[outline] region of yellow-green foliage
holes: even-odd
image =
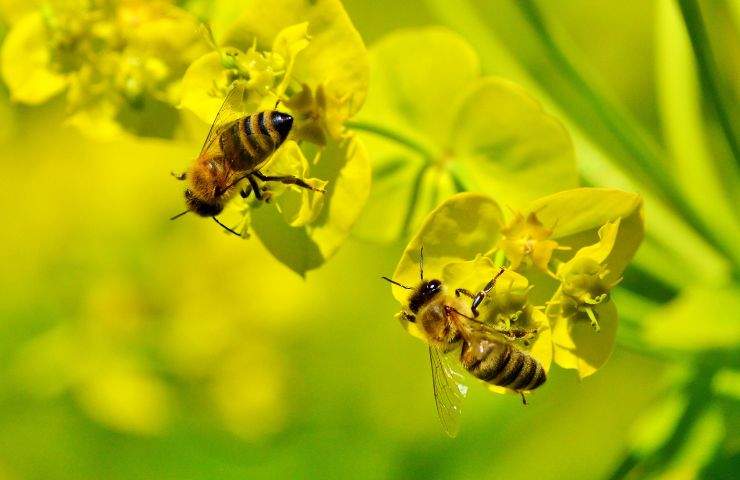
[[[740,161],[737,2],[678,0],[639,2],[460,0],[0,0],[0,195],[3,207],[0,293],[0,479],[179,478],[536,478],[541,479],[734,478],[737,474],[740,386],[738,317],[740,292]],[[548,380],[524,408],[517,397],[491,395],[483,383],[471,385],[459,439],[446,442],[439,431],[423,344],[401,333],[392,316],[409,293],[380,282],[397,264],[396,281],[418,283],[419,249],[424,243],[425,275],[475,292],[504,267],[508,268],[479,308],[481,320],[502,331],[519,326],[537,333],[525,339],[510,339],[548,368]],[[235,85],[246,87],[245,114],[274,107],[295,117],[291,136],[270,159],[263,172],[301,176],[326,194],[271,184],[271,204],[235,198],[218,219],[252,239],[244,242],[189,214],[174,224],[166,219],[182,209],[183,186],[168,175],[191,165],[225,95]],[[401,320],[408,333],[421,337],[414,324]]]

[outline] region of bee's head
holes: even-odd
[[[413,313],[417,313],[420,308],[433,299],[442,291],[442,281],[435,279],[431,280],[423,280],[416,288],[409,297],[408,304],[409,302],[409,308]]]
[[[219,214],[223,209],[223,205],[220,203],[210,203],[203,200],[194,195],[190,189],[185,189],[185,195],[186,205],[189,211],[191,211],[203,217],[213,217]]]

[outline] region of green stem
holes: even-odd
[[[671,202],[695,231],[700,233],[709,244],[730,260],[735,257],[724,245],[717,242],[716,237],[705,225],[681,194],[671,176],[666,173],[661,161],[661,156],[639,135],[639,128],[631,122],[590,83],[582,75],[555,41],[546,23],[542,14],[533,0],[517,0],[515,3],[537,36],[551,61],[566,79],[570,82],[574,89],[599,117],[606,127],[629,154],[626,158],[622,158],[622,168],[632,172],[639,172],[666,198]],[[735,263],[735,275],[740,267]],[[679,0],[690,2],[694,0]]]
[[[410,234],[410,229],[420,194],[424,176],[430,165],[431,164],[427,163],[422,165],[417,174],[414,181],[411,192],[411,195],[405,215],[402,227],[402,235],[406,237]]]
[[[598,92],[594,86],[585,79],[554,39],[537,5],[531,0],[520,0],[515,3],[532,29],[554,65],[571,84],[574,89],[599,117],[618,142],[624,147],[628,154],[626,158],[627,168],[639,171],[648,178],[664,193],[674,198],[678,196],[674,186],[661,167],[660,157],[641,137],[637,130],[620,111]],[[636,161],[629,161],[630,157]]]
[[[434,156],[430,149],[419,142],[407,137],[385,127],[362,121],[351,120],[344,123],[346,126],[352,129],[369,133],[382,137],[404,146],[420,154],[428,164],[431,162]]]
[[[718,79],[717,70],[708,36],[704,24],[700,7],[695,0],[677,0],[689,35],[696,60],[702,85],[712,106],[716,113],[722,130],[736,163],[740,164],[740,148],[737,135],[733,129],[733,123],[730,118],[730,114],[722,95]]]

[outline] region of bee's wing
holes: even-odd
[[[224,127],[247,114],[244,108],[247,97],[246,87],[242,84],[236,84],[229,92],[226,96],[212,124],[201,150],[201,155],[205,152],[217,137]]]
[[[489,324],[484,323],[475,319],[459,315],[455,317],[460,333],[465,340],[469,341],[476,337],[483,337],[490,341],[506,341],[506,338],[504,334]]]
[[[459,422],[462,405],[467,393],[468,387],[463,382],[465,377],[456,367],[456,363],[453,358],[434,346],[429,346],[430,364],[432,372],[434,395],[438,415],[445,433],[452,438],[456,437],[459,429]]]

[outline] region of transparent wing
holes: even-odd
[[[457,314],[454,318],[454,322],[463,338],[469,341],[473,339],[473,337],[483,337],[490,340],[506,341],[506,339],[502,331],[498,330],[491,325],[482,322],[476,319]]]
[[[236,84],[229,92],[225,98],[212,124],[201,150],[201,155],[214,143],[213,141],[224,128],[236,120],[247,115],[244,107],[247,97],[247,92],[244,84]]]
[[[430,346],[429,350],[430,364],[432,372],[434,395],[438,415],[445,433],[452,438],[457,436],[459,429],[459,422],[462,405],[467,393],[468,387],[463,382],[465,377],[456,367],[456,361],[436,347]]]

